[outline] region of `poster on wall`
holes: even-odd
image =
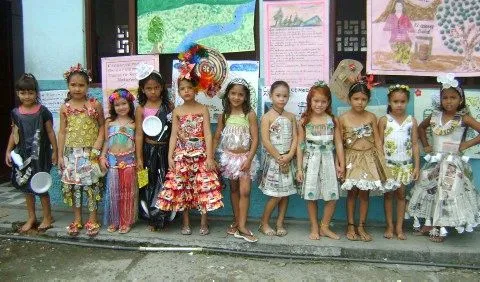
[[[263,73],[265,80],[265,85],[270,85],[277,80],[283,80],[289,83],[291,87],[309,87],[319,80],[328,81],[330,68],[329,60],[330,56],[329,35],[329,0],[309,1],[263,1],[263,52],[264,56]]]
[[[169,53],[178,53],[186,51],[192,43],[198,43],[216,49],[221,52],[238,52],[255,50],[254,33],[255,0],[187,0],[179,1],[137,0],[138,54]]]
[[[480,5],[479,1],[461,0],[367,0],[367,73],[393,75],[436,76],[440,73],[453,72],[459,77],[480,76],[480,19],[479,15]]]
[[[59,111],[60,113],[60,108],[64,103],[67,96],[68,90],[51,90],[47,91],[40,91],[40,97],[42,105],[46,107],[52,114],[53,120],[53,127],[56,134],[58,134],[60,123],[60,118]]]
[[[416,94],[414,100],[414,109],[415,117],[418,123],[422,121],[431,114],[433,110],[432,101],[432,97],[439,96],[439,89],[430,89],[417,89]],[[465,92],[466,101],[470,111],[470,115],[476,120],[480,120],[480,90],[476,90],[466,89]],[[470,148],[464,152],[464,155],[471,157],[471,158],[480,159],[480,144]],[[476,137],[478,134],[472,129],[468,129],[466,138],[467,140]],[[428,132],[429,139],[430,144],[432,144],[430,131]]]
[[[251,86],[250,100],[251,108],[256,112],[258,101],[258,89],[259,65],[259,61],[236,61],[230,60],[227,61],[228,69],[228,74],[227,78],[222,86],[222,88],[216,96],[210,97],[201,92],[198,93],[196,100],[201,103],[207,106],[209,110],[211,123],[217,123],[218,117],[223,111],[222,101],[219,95],[223,95],[226,87],[231,79],[236,78],[244,78]],[[172,95],[174,96],[175,106],[181,105],[184,102],[178,94],[178,88],[177,81],[180,74],[179,72],[180,62],[179,60],[174,60],[172,64]]]
[[[143,56],[132,56],[106,57],[101,59],[102,69],[102,79],[103,101],[107,101],[110,94],[117,88],[125,88],[131,92],[136,98],[138,89],[138,81],[136,78],[136,66],[141,63],[153,65],[155,70],[159,71],[159,59],[158,55],[145,55]],[[104,102],[103,104],[105,115],[108,115],[108,103]]]

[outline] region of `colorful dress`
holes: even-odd
[[[45,107],[40,105],[37,111],[33,113],[22,113],[19,108],[12,109],[11,115],[13,126],[13,132],[15,147],[14,151],[22,157],[24,164],[20,167],[13,163],[12,176],[12,183],[14,187],[26,193],[34,193],[31,189],[29,184],[32,176],[38,172],[50,172],[52,165],[52,154],[51,145],[46,131],[45,124],[48,120],[53,122],[52,113]],[[49,195],[47,192],[41,195]]]
[[[137,215],[137,196],[138,192],[136,176],[135,143],[134,144],[135,130],[131,127],[115,125],[110,125],[108,129],[107,144],[108,148],[107,155],[108,169],[106,189],[105,194],[106,198],[104,202],[104,224],[108,226],[113,226],[116,228],[123,228],[131,226],[135,223]]]
[[[63,170],[61,181],[63,182],[62,189],[65,203],[72,207],[75,198],[75,206],[79,208],[82,203],[82,189],[87,194],[88,200],[88,207],[91,212],[97,208],[97,204],[101,199],[101,189],[103,185],[100,180],[102,174],[100,170],[98,160],[99,154],[92,151],[94,143],[95,143],[99,133],[99,126],[97,120],[99,115],[95,108],[95,100],[90,100],[85,103],[82,109],[73,109],[69,103],[64,104],[66,109],[62,114],[65,116],[67,124],[65,137],[64,158],[65,169]]]
[[[342,190],[350,190],[355,187],[361,190],[375,191],[384,193],[396,189],[400,184],[392,179],[385,164],[385,160],[378,151],[375,146],[373,132],[373,125],[371,122],[357,127],[344,127],[343,132],[343,138],[345,150],[345,163],[346,165],[345,180],[341,187]],[[369,146],[365,149],[361,144]]]
[[[305,129],[305,144],[301,145],[304,151],[302,168],[304,177],[300,187],[299,193],[304,200],[317,200],[322,199],[326,201],[334,200],[338,200],[339,196],[339,189],[336,174],[334,156],[334,123],[331,117],[328,117],[327,123],[323,124],[314,125],[310,123],[306,124]]]
[[[223,207],[221,188],[217,173],[212,170],[207,170],[206,165],[206,145],[204,137],[204,124],[203,114],[186,114],[179,117],[179,132],[173,157],[174,159],[174,169],[167,172],[164,188],[158,196],[156,205],[159,209],[167,211],[182,211],[186,209],[198,209],[202,214]]]
[[[153,137],[144,135],[143,152],[143,164],[145,168],[148,168],[148,185],[140,189],[139,194],[139,200],[146,205],[139,205],[139,213],[142,218],[148,220],[149,225],[158,229],[163,228],[170,218],[171,213],[160,210],[156,206],[157,197],[163,189],[168,166],[168,155],[169,141],[172,125],[170,115],[171,117],[171,111],[167,105],[163,105],[159,108],[148,108],[144,107],[143,119],[149,116],[156,116],[161,120],[163,125],[167,125],[168,128],[159,141],[157,136]],[[153,141],[149,143],[147,140]],[[144,206],[149,210],[145,210]]]
[[[408,33],[411,32],[411,33],[415,32],[412,23],[406,15],[402,15],[398,17],[393,13],[388,16],[384,29],[386,31],[391,31],[391,35],[389,41],[390,45],[395,56],[395,61],[403,63],[408,63],[411,58],[411,47],[412,43],[409,37]]]
[[[463,139],[466,128],[462,122],[462,116],[458,114],[446,124],[442,124],[442,111],[433,111],[430,122],[433,134],[433,154],[426,157],[427,162],[422,169],[420,177],[412,191],[412,195],[408,207],[409,214],[415,217],[415,227],[421,227],[417,218],[426,218],[425,226],[456,227],[459,232],[470,231],[480,222],[480,215],[479,196],[472,179],[473,174],[467,158],[459,155],[459,146]]]
[[[281,168],[276,159],[267,152],[266,151],[263,163],[263,172],[261,182],[259,187],[265,195],[275,197],[284,197],[297,193],[294,182],[295,178],[295,168],[294,163],[296,162],[292,159],[286,168]],[[269,138],[271,143],[280,155],[288,154],[290,150],[292,139],[293,125],[291,120],[284,116],[280,115],[271,123],[269,130],[270,134]]]
[[[249,173],[241,171],[241,167],[248,157],[252,139],[250,133],[249,121],[247,115],[242,114],[240,115],[231,115],[226,119],[224,128],[222,132],[218,151],[220,155],[220,164],[223,177],[234,180],[246,175],[249,175],[253,181],[260,164],[255,156],[251,163],[251,164]],[[244,152],[242,153],[234,153],[236,152]]]
[[[391,115],[387,114],[386,116],[387,122],[384,134],[384,152],[388,168],[394,180],[404,185],[409,185],[413,180],[413,172],[414,166],[413,161],[412,142],[411,138],[412,134],[413,120],[409,114],[404,121],[400,125]]]

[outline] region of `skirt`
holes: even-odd
[[[220,164],[222,176],[225,178],[233,180],[239,179],[241,177],[246,176],[250,176],[251,180],[254,180],[257,172],[259,168],[259,164],[258,160],[255,156],[251,163],[250,170],[247,172],[241,171],[241,167],[248,157],[248,153],[231,153],[227,151],[222,151],[220,154]]]
[[[295,185],[295,162],[293,158],[286,168],[280,168],[280,166],[275,159],[269,154],[265,154],[263,165],[263,171],[259,187],[264,194],[268,196],[275,197],[284,197],[292,195],[297,193]]]

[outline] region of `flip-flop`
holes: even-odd
[[[356,225],[348,223],[350,224],[347,225],[347,230],[346,235],[347,239],[351,241],[358,241],[359,239],[358,235],[355,230],[355,226]],[[349,232],[348,230],[348,226],[353,226],[353,232]]]
[[[211,232],[209,231],[209,227],[208,225],[206,226],[200,227],[199,232],[200,235],[203,236],[207,235]]]
[[[277,225],[276,230],[276,236],[281,237],[283,237],[287,235],[288,233],[288,231],[282,226],[283,227],[278,227]]]
[[[90,237],[96,237],[94,236],[98,235],[100,229],[100,225],[98,223],[94,223],[90,221],[88,221],[85,225],[85,227],[87,231],[87,235]]]
[[[236,223],[232,223],[227,229],[226,233],[230,235],[234,235],[235,234],[237,230]]]
[[[275,236],[276,234],[275,230],[274,230],[270,228],[269,230],[265,231],[264,232],[263,225],[260,224],[258,228],[258,231],[263,234],[267,236]]]
[[[189,226],[183,226],[181,230],[181,234],[184,235],[190,235],[192,234],[191,227]]]
[[[259,239],[255,237],[251,231],[249,231],[249,234],[241,232],[241,231],[237,229],[233,236],[236,238],[243,239],[248,242],[252,242],[251,243],[259,241],[257,240]]]
[[[37,229],[37,231],[41,233],[45,232],[49,229],[50,229],[54,227],[53,224],[49,224],[49,225],[41,227],[40,225]]]
[[[112,233],[117,231],[118,229],[116,226],[112,225],[110,225],[107,229],[108,232]]]

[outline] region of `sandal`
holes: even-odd
[[[131,229],[131,227],[129,226],[121,226],[119,229],[119,234],[124,234],[128,233]]]
[[[116,231],[117,231],[117,227],[114,225],[110,225],[107,229],[108,232],[112,233]]]
[[[209,226],[207,225],[205,226],[201,226],[199,230],[199,234],[202,236],[208,235],[210,233],[209,230]]]
[[[433,228],[429,233],[429,240],[436,243],[440,243],[444,242],[446,237],[444,236],[440,236],[440,233],[438,229],[437,228]]]
[[[227,229],[226,233],[229,235],[233,235],[235,234],[237,230],[237,226],[236,222],[233,222]]]
[[[429,235],[431,228],[429,228],[425,226],[421,227],[423,228],[414,228],[414,230],[413,234],[416,236],[429,236]]]
[[[353,241],[358,241],[358,236],[355,230],[355,225],[352,223],[348,223],[347,225],[347,229],[346,236],[348,240]],[[348,230],[350,226],[352,226],[352,230],[350,231]]]
[[[237,230],[234,234],[234,236],[235,238],[244,239],[245,241],[253,243],[253,242],[257,242],[258,240],[249,229],[248,233],[244,233],[237,229]]]
[[[334,232],[329,229],[329,224],[324,224],[322,220],[320,223],[319,235],[325,237],[327,237],[331,239],[337,240],[341,239],[339,238],[341,237]],[[325,228],[327,230],[321,230]]]
[[[97,223],[96,222],[94,223],[90,221],[88,221],[85,225],[85,227],[87,231],[87,235],[90,237],[94,237],[99,234],[100,225]]]
[[[371,235],[366,232],[364,228],[366,224],[362,223],[361,222],[357,228],[358,235],[360,236],[360,240],[364,242],[368,242],[372,241],[372,239]],[[362,229],[362,231],[359,230],[360,226]]]
[[[71,222],[69,226],[66,227],[68,235],[74,237],[74,236],[78,236],[79,232],[83,227],[81,223],[79,223]]]
[[[283,237],[287,235],[288,233],[286,229],[284,228],[286,227],[280,226],[281,227],[277,226],[276,229],[276,236],[281,237]]]
[[[265,231],[262,224],[260,224],[258,228],[258,231],[263,234],[267,236],[275,236],[276,234],[276,233],[273,229],[269,228],[269,229]]]
[[[37,229],[37,230],[39,233],[43,233],[47,231],[47,230],[52,228],[54,227],[53,224],[48,224],[50,225],[42,226],[40,225]]]
[[[192,233],[191,228],[188,224],[187,226],[183,226],[181,230],[181,234],[184,235],[191,235]]]

